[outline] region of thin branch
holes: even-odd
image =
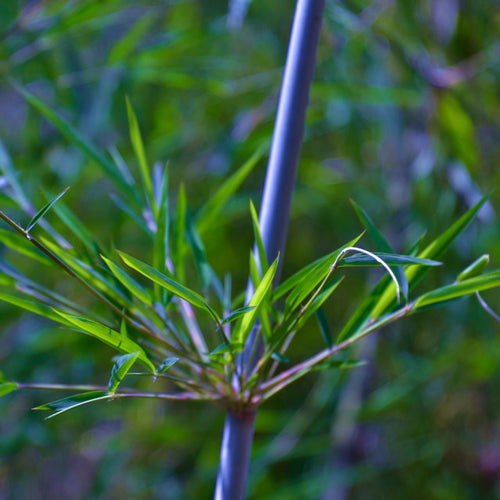
[[[260,395],[256,395],[260,404],[293,382],[310,372],[318,364],[351,345],[367,335],[397,320],[402,318],[412,312],[413,304],[407,304],[407,305],[384,318],[377,320],[373,320],[367,324],[367,326],[358,333],[346,340],[330,348],[324,350],[312,357],[294,366],[275,377],[260,385]]]

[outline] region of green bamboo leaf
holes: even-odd
[[[94,402],[108,399],[112,399],[113,396],[104,391],[92,391],[78,394],[58,400],[33,408],[35,410],[51,410],[55,412],[46,418],[49,419],[75,408]]]
[[[361,360],[352,360],[346,359],[348,360],[330,360],[323,363],[319,363],[312,368],[312,370],[317,371],[335,369],[345,370],[348,369],[348,370],[359,367],[365,366],[368,362]]]
[[[18,93],[19,93],[53,125],[71,144],[81,151],[84,155],[98,164],[113,181],[136,202],[138,201],[137,193],[127,184],[114,164],[109,159],[104,156],[85,140],[72,125],[52,110],[38,98],[12,80],[11,83]]]
[[[118,252],[125,264],[159,285],[163,287],[171,293],[185,300],[194,306],[203,310],[209,313],[215,321],[219,322],[219,318],[216,312],[211,308],[203,297],[197,293],[174,280],[172,275],[168,276],[162,273],[145,263],[129,255],[122,252]]]
[[[279,352],[273,352],[270,357],[275,361],[279,363],[287,364],[290,363],[290,360]]]
[[[0,242],[9,248],[20,254],[26,256],[46,265],[53,265],[52,261],[45,256],[24,237],[18,234],[2,229],[0,229]]]
[[[230,177],[222,185],[209,199],[209,200],[201,209],[198,213],[196,219],[196,225],[198,232],[202,235],[209,229],[213,227],[222,209],[238,189],[262,157],[264,152],[264,149],[260,149],[253,154],[251,158]]]
[[[253,287],[251,291],[255,290],[261,281],[262,275],[259,269],[254,251],[249,251],[249,279]],[[268,307],[264,308],[264,307],[259,311],[260,319],[260,326],[262,327],[265,339],[271,337],[271,328],[269,318],[269,314]],[[248,289],[245,295],[249,293]]]
[[[285,311],[289,314],[295,310],[317,287],[322,287],[334,268],[339,267],[346,254],[353,251],[369,255],[375,260],[378,260],[380,265],[382,265],[395,281],[397,281],[392,271],[383,260],[372,253],[357,247],[344,247],[339,251],[331,254],[331,258],[321,262],[307,274],[305,275],[303,279],[291,292],[286,299],[285,304]]]
[[[168,196],[169,183],[168,170],[166,166],[164,167],[160,188],[159,190],[160,194],[158,202],[158,212],[156,222],[156,232],[154,242],[154,246],[153,263],[155,268],[161,272],[166,272],[166,261],[168,253],[169,241],[169,194]],[[162,295],[159,285],[155,284],[155,297],[157,301],[161,302]]]
[[[182,183],[179,189],[173,228],[172,259],[176,275],[180,281],[184,281],[184,266],[183,262],[185,242],[186,222],[186,195],[184,186]]]
[[[343,249],[355,245],[365,233],[362,233],[351,241],[329,254],[320,258],[306,266],[281,283],[274,291],[273,296],[273,302],[277,300],[291,290],[302,285],[309,287],[311,292],[321,280],[318,276],[325,276],[327,273],[330,267]],[[312,284],[307,281],[313,276],[315,280],[315,284]],[[309,292],[304,295],[307,296]]]
[[[353,207],[359,219],[376,245],[377,250],[387,253],[394,253],[389,243],[375,225],[367,212],[352,200],[350,200]],[[409,285],[404,271],[400,266],[396,270],[396,274],[406,302],[408,299]]]
[[[96,322],[85,317],[72,315],[58,311],[54,311],[64,320],[84,333],[94,337],[100,340],[110,346],[125,354],[129,354],[139,352],[138,360],[154,374],[155,368],[141,347],[129,338],[122,335],[118,332],[102,324]]]
[[[487,195],[464,214],[443,233],[416,256],[420,258],[433,259],[439,258],[449,247],[458,236],[463,233],[478,212],[488,199]],[[389,284],[379,298],[369,315],[373,319],[379,317],[391,307],[395,300],[396,294],[396,290],[394,284]],[[428,271],[430,267],[410,265],[404,270],[408,281],[410,290],[416,286],[423,278]]]
[[[152,301],[151,297],[148,292],[117,264],[111,260],[102,255],[101,257],[107,265],[112,273],[125,287],[131,294],[142,302],[147,305],[151,305]]]
[[[443,263],[434,260],[415,257],[413,256],[396,254],[392,253],[372,252],[375,255],[381,258],[388,266],[397,266],[414,264],[422,266],[439,266]],[[357,254],[346,257],[339,263],[338,267],[379,267],[381,264],[369,255],[363,254]]]
[[[301,316],[299,320],[296,325],[296,328],[299,329],[305,324],[312,315],[316,313],[316,312],[333,293],[344,280],[344,276],[340,276],[331,282],[312,302],[309,306],[301,311]]]
[[[143,219],[133,210],[130,207],[123,199],[113,193],[110,193],[110,198],[116,206],[128,216],[132,220],[137,224],[137,226],[149,236],[151,235],[151,231],[147,224],[145,224]]]
[[[224,355],[228,353],[232,353],[239,352],[243,348],[243,344],[235,342],[229,343],[223,343],[219,345],[213,350],[209,354],[210,358],[211,357],[217,358]]]
[[[260,229],[259,221],[257,213],[252,201],[250,199],[250,209],[252,220],[254,234],[257,251],[259,258],[260,270],[261,276],[266,272],[269,266],[261,234]]]
[[[490,258],[488,254],[485,254],[477,259],[459,274],[456,281],[463,281],[467,279],[475,277],[483,272],[487,266],[489,262]]]
[[[63,319],[54,308],[46,305],[38,301],[33,301],[11,294],[4,292],[0,293],[0,300],[16,306],[33,313],[39,315],[56,322],[61,323],[67,326],[71,326],[71,324]]]
[[[259,271],[258,266],[255,255],[253,251],[249,251],[249,278],[254,288],[256,287],[261,280],[261,275]]]
[[[135,153],[138,160],[141,176],[147,198],[154,213],[156,214],[156,203],[154,197],[149,167],[147,161],[143,142],[137,118],[129,100],[127,96],[126,103],[129,125],[130,139]]]
[[[238,329],[235,334],[235,341],[244,345],[250,332],[258,318],[259,310],[272,286],[272,283],[277,270],[279,260],[279,256],[271,265],[256,288],[252,298],[248,304],[248,308],[252,306],[253,310],[243,316]]]
[[[383,235],[378,229],[375,225],[370,217],[364,209],[358,205],[355,201],[351,199],[350,201],[354,209],[356,214],[365,228],[368,234],[371,238],[375,244],[377,249],[383,252],[388,253],[392,253],[392,249],[390,245]]]
[[[104,293],[120,304],[126,304],[130,303],[130,299],[124,294],[122,290],[99,273],[94,266],[87,263],[71,254],[70,252],[62,249],[60,247],[44,237],[41,237],[40,240],[43,244],[47,248],[69,268],[73,271],[78,278],[92,288]]]
[[[0,371],[0,397],[4,396],[18,389],[18,384],[9,380],[4,376],[3,372]]]
[[[74,312],[82,312],[81,307],[65,297],[29,279],[17,271],[12,267],[0,261],[0,272],[5,274],[0,275],[0,279],[4,285],[14,288],[18,291],[51,307],[62,307]],[[2,278],[8,278],[3,280]]]
[[[54,199],[49,202],[39,211],[35,215],[29,222],[26,228],[26,233],[29,233],[31,230],[38,222],[50,209],[54,204],[70,189],[67,186],[63,191],[58,194]]]
[[[130,370],[138,358],[140,354],[139,352],[135,352],[120,356],[116,360],[113,366],[110,379],[108,385],[108,394],[114,394],[124,378]]]
[[[244,315],[248,313],[254,309],[254,307],[248,306],[244,306],[233,311],[227,316],[222,319],[221,324],[222,325],[233,322]]]
[[[18,179],[18,171],[15,167],[1,140],[0,141],[0,172],[5,176],[12,191],[13,196],[21,208],[26,211],[31,208],[31,204],[24,191]]]
[[[315,314],[321,334],[328,348],[331,348],[333,344],[333,337],[325,314],[322,309],[317,309]]]
[[[197,231],[193,221],[189,213],[186,213],[186,237],[192,252],[197,270],[204,288],[207,289],[212,282],[213,272],[207,260],[205,248]]]
[[[471,278],[446,286],[436,289],[422,295],[414,301],[414,309],[440,303],[474,293],[482,291],[500,286],[500,271],[495,271]]]
[[[156,372],[156,374],[160,374],[164,373],[171,367],[179,361],[179,357],[168,357],[162,361],[158,368]]]
[[[93,235],[89,231],[70,209],[61,202],[53,206],[53,210],[66,227],[74,234],[85,247],[88,253],[95,258],[100,254],[100,244],[95,240]]]

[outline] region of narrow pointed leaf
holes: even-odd
[[[266,272],[269,266],[261,233],[260,228],[258,216],[252,201],[250,201],[250,209],[252,220],[255,242],[259,259],[260,269],[261,276]]]
[[[250,307],[255,308],[247,314],[244,315],[235,336],[236,341],[244,345],[249,334],[259,315],[259,309],[262,305],[267,294],[271,289],[273,280],[276,273],[279,258],[277,258],[269,268],[256,288],[253,296],[248,305]]]
[[[485,274],[436,289],[420,296],[414,303],[414,308],[417,309],[422,307],[440,303],[477,292],[482,291],[500,286],[500,271],[495,271]]]
[[[214,357],[219,357],[231,352],[240,352],[243,346],[241,343],[234,342],[230,342],[232,343],[223,343],[217,346],[214,350],[209,353],[209,356]]]
[[[55,198],[48,203],[38,212],[35,215],[29,222],[26,228],[26,232],[29,233],[31,230],[37,223],[50,209],[54,204],[70,189],[67,186],[63,191],[58,194]]]
[[[121,352],[127,354],[138,352],[138,360],[154,374],[155,368],[141,347],[129,338],[122,335],[118,332],[106,326],[81,316],[76,316],[57,311],[55,312],[74,327],[83,332],[98,339]]]
[[[11,294],[4,292],[0,293],[0,300],[11,304],[33,313],[37,314],[53,321],[63,324],[70,327],[72,325],[57,313],[59,312],[53,308],[41,303],[40,301],[33,301]]]
[[[108,176],[134,200],[138,200],[136,192],[126,183],[113,162],[104,156],[85,140],[73,126],[59,115],[52,110],[44,103],[24,88],[12,81],[11,82],[15,89],[57,129],[70,143],[78,149],[86,156],[100,166]]]
[[[241,167],[230,177],[222,185],[210,198],[208,202],[204,205],[197,215],[196,220],[196,226],[199,232],[202,236],[209,228],[213,227],[222,209],[238,189],[249,174],[257,164],[263,155],[264,151],[260,149]]]
[[[363,233],[333,252],[307,265],[303,268],[284,281],[277,287],[273,293],[273,301],[277,300],[291,290],[295,288],[294,292],[296,296],[301,295],[307,296],[317,285],[328,272],[332,264],[343,249],[355,245],[365,233]],[[314,278],[314,284],[309,281],[312,278]]]
[[[343,370],[348,370],[359,367],[366,366],[367,362],[363,360],[330,360],[323,363],[319,363],[312,368],[312,370],[316,371],[336,369]]]
[[[375,225],[370,217],[364,209],[351,199],[350,201],[354,209],[356,214],[365,228],[368,234],[371,238],[375,244],[377,249],[383,252],[392,253],[392,249],[390,245],[383,235],[378,229]]]
[[[113,299],[120,304],[125,304],[130,303],[130,299],[124,294],[122,290],[97,271],[95,267],[76,257],[71,253],[62,249],[47,238],[41,237],[40,240],[46,248],[48,248],[55,256],[77,276],[80,281],[84,283],[90,288],[94,289],[98,293],[102,292]]]
[[[156,213],[156,205],[154,197],[149,167],[147,161],[143,142],[137,118],[128,98],[126,98],[126,104],[129,123],[129,127],[130,139],[139,164],[141,176],[146,194],[154,213]]]
[[[333,293],[344,280],[344,275],[332,281],[312,302],[307,308],[301,311],[302,314],[295,328],[300,329],[303,325],[324,303]]]
[[[443,233],[416,256],[420,258],[433,259],[439,258],[449,247],[458,236],[463,233],[478,212],[488,199],[488,197],[484,197],[473,207],[464,214]],[[377,302],[370,314],[371,318],[375,319],[386,312],[394,302],[396,296],[394,284],[389,284]],[[424,266],[416,266],[410,265],[405,271],[409,285],[410,290],[418,284],[428,271],[430,267]]]
[[[402,255],[390,253],[374,252],[372,253],[381,258],[388,266],[398,266],[414,264],[424,266],[439,266],[443,263],[434,260],[415,257],[407,255]],[[357,254],[355,255],[347,256],[339,263],[338,267],[379,267],[381,264],[370,256],[365,254]]]
[[[7,379],[1,371],[0,372],[0,397],[4,396],[18,389],[18,384]]]
[[[147,305],[151,305],[152,301],[151,297],[148,292],[127,273],[119,266],[111,260],[101,255],[101,257],[105,262],[113,274],[125,287],[132,295],[134,297],[138,298],[142,302]]]
[[[0,171],[6,178],[16,201],[23,210],[27,210],[31,208],[31,204],[26,196],[18,178],[18,171],[15,167],[2,141],[0,139]]]
[[[490,258],[488,254],[485,254],[477,259],[459,274],[456,281],[463,281],[481,274],[486,268],[489,262]]]
[[[36,407],[34,410],[51,410],[55,412],[46,418],[49,419],[75,408],[94,402],[113,398],[111,397],[113,396],[104,391],[92,391],[90,392],[82,393],[61,399]]]
[[[169,198],[168,194],[169,184],[169,180],[167,167],[165,165],[163,172],[160,189],[160,196],[158,202],[158,213],[156,221],[156,232],[154,242],[154,257],[153,259],[154,267],[161,272],[166,272],[166,261],[168,252],[169,238]],[[161,303],[161,295],[159,285],[155,284],[155,299]]]
[[[325,314],[322,309],[318,309],[315,314],[321,334],[328,348],[331,348],[333,344],[333,339],[330,328],[329,329],[328,321]]]
[[[94,237],[70,209],[61,202],[53,206],[53,210],[60,219],[65,225],[80,241],[85,247],[88,253],[94,257],[98,256],[100,252],[99,250],[100,246],[98,242],[94,238]]]
[[[118,252],[124,263],[152,281],[160,285],[173,294],[187,301],[196,307],[204,310],[210,314],[216,321],[220,321],[216,312],[211,308],[203,297],[197,293],[174,280],[173,277],[161,273],[147,264],[133,257],[122,252]]]
[[[190,214],[186,214],[186,236],[194,258],[196,267],[204,288],[207,289],[211,284],[213,273],[209,264],[208,263],[204,246],[192,220]]]
[[[222,325],[233,322],[234,321],[253,310],[255,308],[250,306],[246,306],[237,309],[233,311],[227,316],[222,319],[221,324]]]
[[[273,352],[270,357],[275,361],[279,363],[287,364],[290,363],[290,360],[279,352]]]
[[[168,357],[162,361],[157,370],[156,373],[159,374],[165,373],[167,370],[179,361],[179,357]]]
[[[183,264],[185,241],[186,215],[186,196],[184,186],[182,183],[179,189],[175,215],[173,229],[172,258],[176,275],[182,282],[184,279],[184,262]]]
[[[138,352],[128,354],[118,357],[113,366],[110,379],[108,385],[108,394],[114,394],[124,378],[138,358],[140,353]]]
[[[24,255],[46,265],[52,265],[52,261],[45,256],[24,237],[10,231],[2,229],[0,229],[0,242],[9,248],[20,254]]]

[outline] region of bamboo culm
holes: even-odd
[[[316,55],[325,4],[325,0],[298,0],[296,7],[282,85],[259,217],[259,224],[268,261],[273,261],[279,253],[282,263],[287,234],[292,197],[294,189],[299,156],[304,133],[306,112],[309,100],[309,91],[314,71]],[[246,487],[254,429],[255,409],[249,409],[248,413],[242,416],[228,410],[225,422],[215,496],[215,500],[241,500],[245,498]],[[243,357],[244,372],[249,373],[249,369],[262,351],[262,343],[255,330],[249,336]],[[279,271],[275,280],[275,286],[279,279]],[[256,356],[249,356],[252,349]],[[257,342],[257,348],[253,350],[254,343]]]

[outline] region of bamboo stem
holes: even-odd
[[[309,90],[315,66],[316,53],[324,10],[325,0],[298,0],[296,6],[274,131],[259,218],[259,223],[268,262],[273,262],[279,253],[283,257],[286,240],[291,203],[294,187],[299,156],[304,133],[306,111],[309,99]],[[228,409],[225,423],[215,495],[215,500],[243,500],[245,495],[255,417],[253,408],[251,412],[243,417]],[[256,328],[249,335],[241,361],[241,373],[248,373],[263,352],[263,344]],[[279,280],[279,269],[275,278],[275,285]],[[240,382],[238,390],[243,389]],[[251,295],[250,288],[246,296]]]
[[[254,431],[255,412],[242,414],[238,414],[230,410],[227,411],[221,450],[221,465],[219,469],[214,500],[241,500],[245,498],[246,486],[250,460],[250,455]]]

